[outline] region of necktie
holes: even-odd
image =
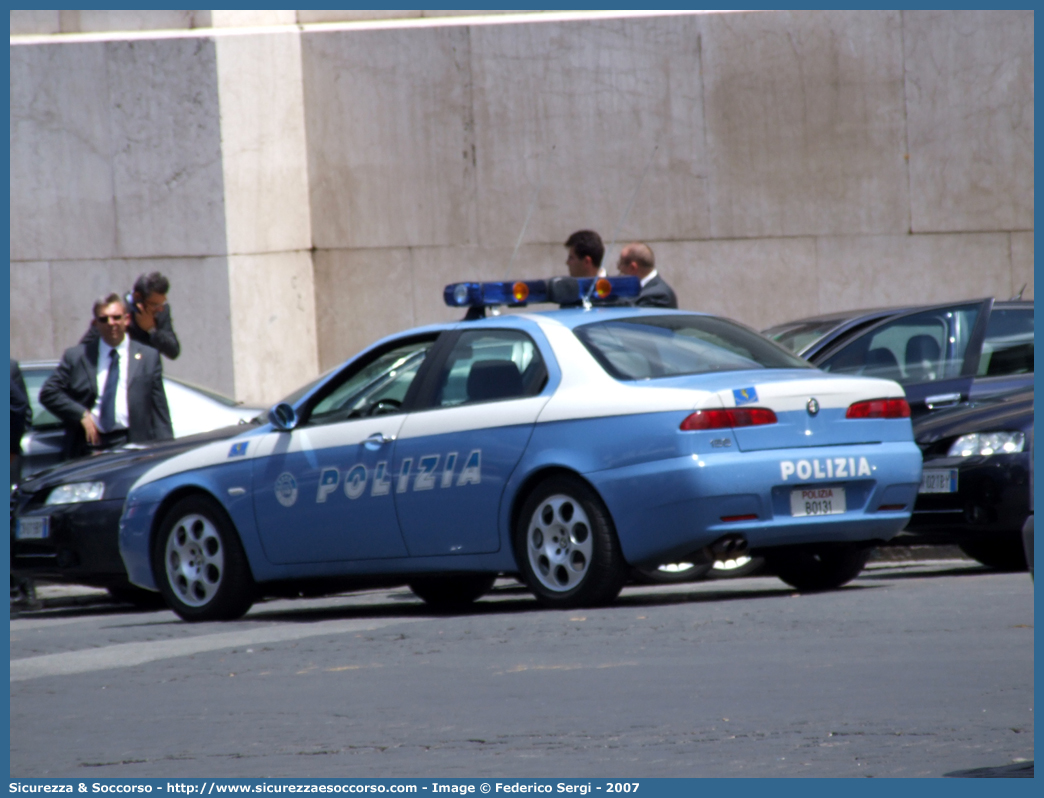
[[[101,399],[101,411],[100,420],[104,432],[111,432],[116,425],[115,414],[116,395],[119,378],[119,352],[113,348],[110,352],[111,359]]]

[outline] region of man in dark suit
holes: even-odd
[[[158,350],[130,339],[127,332],[131,317],[124,300],[114,293],[94,302],[92,325],[98,337],[90,343],[81,343],[66,350],[56,371],[44,384],[40,393],[41,403],[65,424],[64,457],[79,457],[94,449],[112,448],[127,442],[142,442],[174,438],[162,377],[162,367]]]
[[[132,292],[125,297],[125,301],[131,313],[127,334],[133,340],[156,349],[171,360],[177,359],[180,353],[180,344],[173,328],[171,313],[167,300],[169,289],[169,280],[159,272],[140,275],[136,281]],[[88,344],[98,339],[98,332],[93,323],[81,339],[80,344]]]
[[[620,275],[638,277],[641,284],[641,291],[633,303],[638,306],[651,307],[678,308],[677,298],[673,290],[658,274],[652,249],[646,244],[634,242],[623,247],[617,266]]]
[[[32,412],[30,402],[24,380],[17,360],[10,358],[11,381],[10,394],[10,414],[11,484],[17,484],[20,480],[21,450],[21,440],[26,430],[32,424]]]

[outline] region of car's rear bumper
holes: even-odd
[[[666,562],[698,550],[727,535],[742,535],[751,550],[803,544],[832,543],[857,544],[891,540],[907,523],[920,485],[921,453],[913,442],[739,452],[677,458],[585,474],[609,506],[626,559],[633,564]],[[791,515],[791,492],[808,487],[844,487],[847,507],[843,513],[814,516]],[[841,478],[833,467],[827,477],[826,458],[856,464],[854,478],[846,467]]]

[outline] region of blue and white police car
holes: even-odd
[[[636,278],[513,282],[447,285],[446,304],[469,309],[464,321],[422,327],[383,339],[272,408],[268,424],[164,460],[143,474],[129,492],[120,524],[120,550],[132,583],[161,592],[170,606],[186,621],[240,618],[261,595],[313,595],[375,585],[405,584],[432,606],[462,606],[488,592],[498,574],[517,574],[541,602],[555,608],[611,603],[631,569],[678,561],[705,562],[742,551],[765,557],[781,579],[803,591],[836,588],[859,574],[873,545],[889,539],[907,524],[920,482],[921,464],[902,388],[891,380],[825,374],[742,325],[713,315],[606,304],[638,292]],[[556,301],[562,309],[486,316],[486,307]]]

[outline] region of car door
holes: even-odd
[[[505,485],[525,450],[537,418],[548,398],[544,393],[548,373],[544,356],[532,337],[518,330],[479,329],[460,332],[447,346],[441,363],[432,365],[431,378],[418,402],[420,408],[406,417],[395,448],[395,502],[402,533],[411,556],[487,553],[499,550],[498,516]]]
[[[436,338],[432,335],[395,342],[372,353],[327,384],[300,412],[301,422],[291,431],[273,431],[260,442],[259,455],[254,461],[254,504],[258,529],[266,555],[275,563],[289,563],[354,560],[405,556],[407,552],[398,524],[392,492],[391,466],[396,438],[406,416],[405,403]]]
[[[893,379],[903,385],[913,415],[918,416],[936,408],[955,405],[968,400],[979,361],[979,354],[993,299],[942,305],[903,314],[878,323],[862,334],[814,359],[814,364],[825,371]]]
[[[39,367],[25,366],[22,371],[33,415],[31,426],[26,429],[22,439],[21,479],[61,463],[65,429],[59,419],[41,405],[39,398],[40,389],[53,372],[54,366]]]
[[[987,324],[975,377],[971,389],[971,399],[980,399],[1014,390],[1032,387],[1034,374],[1034,313],[1033,304],[1028,302],[998,303],[992,308]]]

